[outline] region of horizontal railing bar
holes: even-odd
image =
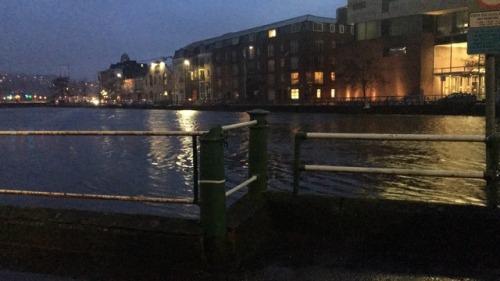
[[[365,134],[343,133],[303,133],[306,139],[340,139],[363,140],[387,140],[410,141],[439,141],[462,142],[485,142],[486,138],[484,135],[444,135],[422,134]]]
[[[207,132],[205,131],[0,131],[0,136],[15,135],[40,135],[57,136],[61,135],[78,136],[199,136]]]
[[[222,126],[222,128],[224,131],[234,129],[245,127],[246,127],[257,124],[257,120],[253,120],[251,121],[243,122],[235,124],[233,124]]]
[[[251,183],[257,180],[257,176],[254,175],[239,185],[231,189],[226,192],[226,197],[227,197],[241,189],[247,186]]]
[[[70,198],[83,199],[105,200],[124,201],[140,202],[159,203],[166,203],[189,204],[194,204],[194,200],[190,198],[163,198],[155,197],[133,196],[104,195],[98,194],[90,194],[70,193],[54,192],[34,191],[18,190],[0,189],[0,194],[9,195],[39,196],[44,197]]]
[[[334,172],[361,173],[383,174],[400,175],[423,176],[443,177],[462,178],[470,178],[485,179],[485,173],[480,171],[462,171],[440,170],[428,170],[406,169],[380,168],[360,167],[336,166],[314,165],[304,165],[302,170],[307,171]]]

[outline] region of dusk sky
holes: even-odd
[[[61,74],[64,70],[63,65],[69,65],[69,75],[71,79],[81,79],[96,80],[97,72],[108,68],[110,64],[118,62],[122,53],[127,53],[131,59],[140,61],[163,56],[173,55],[174,51],[193,42],[308,14],[334,18],[337,8],[346,5],[347,0],[258,0],[250,1],[228,0],[49,0],[0,0],[0,72],[23,72],[31,74]]]

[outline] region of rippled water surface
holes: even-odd
[[[193,175],[192,145],[191,137],[59,136],[1,136],[0,141],[0,153],[2,160],[0,167],[0,188],[65,192],[149,196],[192,197]],[[270,113],[269,118],[269,183],[272,190],[292,191],[293,134],[298,131],[356,133],[399,133],[454,134],[484,134],[484,117],[436,116],[356,115]],[[217,124],[226,125],[249,120],[247,113],[147,110],[44,108],[5,108],[0,110],[0,130],[181,130],[185,131],[206,130]],[[464,170],[484,171],[484,144],[474,143],[342,141],[313,140],[304,142],[302,151],[303,161],[307,164],[407,168]],[[362,196],[451,203],[484,204],[483,186],[486,182],[479,180],[421,177],[319,173],[303,172],[301,179],[301,192],[338,195],[350,197]],[[35,205],[123,212],[166,214],[176,213],[185,216],[197,216],[198,210],[196,206],[150,204],[140,203],[23,197],[3,195],[0,199],[3,204]],[[247,175],[247,129],[230,132],[226,153],[226,173],[229,188],[236,185]]]

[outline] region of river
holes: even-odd
[[[0,188],[42,191],[148,196],[192,197],[193,178],[191,137],[67,136],[1,136],[0,141],[0,153],[2,160],[0,167]],[[484,117],[448,116],[379,115],[307,113],[270,113],[268,150],[269,160],[269,189],[292,192],[293,134],[298,131],[321,132],[364,133],[484,134]],[[217,124],[226,125],[250,120],[246,113],[181,110],[147,110],[88,108],[4,108],[0,109],[0,130],[191,130],[207,130]],[[303,162],[309,164],[428,169],[469,170],[480,171],[485,169],[485,146],[481,143],[340,141],[312,140],[304,143],[302,151]],[[321,173],[303,172],[301,179],[301,193],[328,194],[349,197],[372,197],[433,202],[485,205],[484,180],[399,176]],[[197,206],[86,200],[80,199],[60,199],[3,195],[0,199],[1,204],[20,205],[162,215],[198,216]],[[230,132],[226,152],[226,174],[229,188],[236,185],[248,174],[246,157],[248,141],[247,128]]]

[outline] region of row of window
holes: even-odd
[[[300,89],[296,88],[292,88],[290,94],[290,98],[293,100],[299,100],[300,98]],[[322,90],[320,89],[316,89],[316,98],[320,99],[323,98],[322,95]],[[331,89],[330,92],[330,98],[335,98],[336,91],[335,89]]]

